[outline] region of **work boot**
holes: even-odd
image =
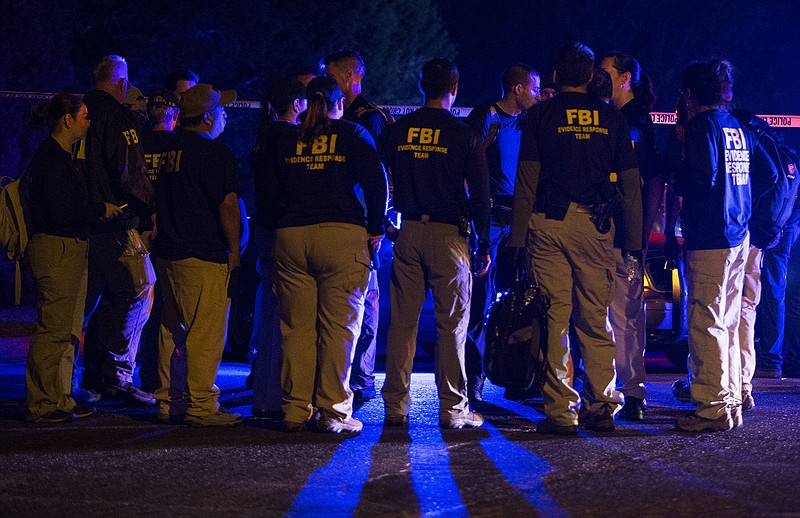
[[[587,415],[582,425],[587,430],[598,432],[611,432],[615,431],[615,426],[613,414],[609,411],[601,411],[599,412],[591,413]]]
[[[207,415],[197,415],[187,414],[184,418],[184,422],[193,426],[200,427],[206,427],[229,426],[241,424],[242,420],[241,415],[232,413],[225,409],[220,407],[215,413]]]
[[[470,379],[468,383],[468,393],[469,403],[474,404],[483,401],[482,392],[485,382],[485,375],[481,374]]]
[[[384,419],[384,426],[391,427],[407,427],[409,422],[408,415],[398,416],[394,416],[386,415]]]
[[[719,432],[731,430],[734,426],[734,423],[729,412],[715,419],[708,419],[698,416],[693,412],[686,417],[678,420],[676,424],[676,429],[687,432]]]
[[[144,391],[134,385],[130,382],[119,382],[116,384],[112,384],[105,387],[104,394],[108,399],[117,399],[140,405],[155,405],[157,402],[152,394]]]
[[[542,419],[536,425],[536,432],[540,434],[554,435],[573,436],[578,434],[578,425],[560,425],[555,423],[548,419]]]

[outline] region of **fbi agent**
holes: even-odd
[[[318,429],[334,433],[358,433],[363,424],[352,416],[353,394],[348,384],[355,344],[359,336],[372,254],[376,253],[382,236],[388,192],[386,178],[371,136],[362,126],[340,120],[344,110],[344,95],[334,79],[318,76],[307,87],[308,111],[301,129],[276,135],[274,159],[262,165],[266,184],[273,186],[274,200],[265,202],[277,205],[275,245],[275,285],[280,304],[283,361],[282,374],[284,426],[285,431],[302,431],[312,416],[314,406],[319,410]],[[356,184],[363,193],[366,213],[355,190]]]
[[[466,238],[470,214],[477,233],[476,275],[486,275],[489,265],[489,181],[484,150],[478,134],[449,113],[458,89],[459,72],[448,59],[436,58],[425,64],[421,72],[420,87],[425,97],[425,106],[385,129],[381,142],[381,149],[393,180],[395,209],[402,214],[403,223],[395,244],[390,297],[392,311],[387,343],[386,379],[382,394],[385,404],[385,423],[393,427],[408,423],[410,378],[415,350],[419,316],[428,289],[432,290],[437,329],[436,378],[440,402],[439,421],[442,428],[473,428],[483,425],[483,416],[469,410],[464,360],[472,283],[468,245]],[[465,180],[469,189],[469,198],[465,189]]]
[[[581,406],[579,395],[571,386],[568,371],[570,351],[569,325],[572,318],[579,339],[586,372],[582,413],[587,430],[614,431],[614,417],[620,403],[615,395],[614,343],[607,315],[614,284],[613,231],[601,232],[600,219],[614,193],[610,180],[610,173],[617,170],[625,223],[624,247],[627,253],[641,250],[642,211],[639,174],[627,126],[617,110],[586,94],[594,63],[594,53],[582,43],[570,43],[557,51],[554,78],[560,86],[559,96],[530,109],[523,131],[515,190],[513,218],[509,245],[513,247],[527,246],[536,279],[549,302],[547,344],[547,371],[543,392],[546,418],[537,424],[538,433],[577,434],[578,411]]]

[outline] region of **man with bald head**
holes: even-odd
[[[127,63],[123,57],[112,55],[101,58],[94,70],[94,89],[83,97],[93,121],[90,129],[76,151],[76,157],[86,173],[90,199],[94,202],[108,202],[123,208],[122,215],[107,222],[95,222],[89,242],[89,274],[84,323],[85,327],[83,388],[108,398],[117,398],[140,404],[156,404],[153,395],[142,391],[133,384],[136,354],[142,328],[149,315],[155,276],[148,252],[141,240],[139,232],[153,229],[153,187],[147,176],[147,168],[135,118],[123,105],[129,84]]]

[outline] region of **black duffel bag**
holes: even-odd
[[[498,295],[497,300],[491,305],[486,326],[486,343],[484,355],[484,370],[490,381],[495,385],[515,390],[527,390],[537,385],[541,387],[544,381],[547,333],[547,314],[549,303],[533,280],[518,269],[514,284],[509,290]]]

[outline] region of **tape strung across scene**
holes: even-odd
[[[758,115],[774,128],[800,128],[800,115]],[[16,98],[38,100],[45,100],[53,97],[56,93],[34,92],[0,91],[0,98]],[[654,124],[661,125],[674,125],[677,120],[677,115],[673,112],[650,112]],[[410,105],[380,105],[381,108],[385,109],[394,116],[402,116],[410,113],[421,107]],[[238,100],[226,107],[229,108],[261,109],[261,102],[253,100]],[[471,107],[453,107],[450,111],[457,117],[467,117],[472,109]]]

